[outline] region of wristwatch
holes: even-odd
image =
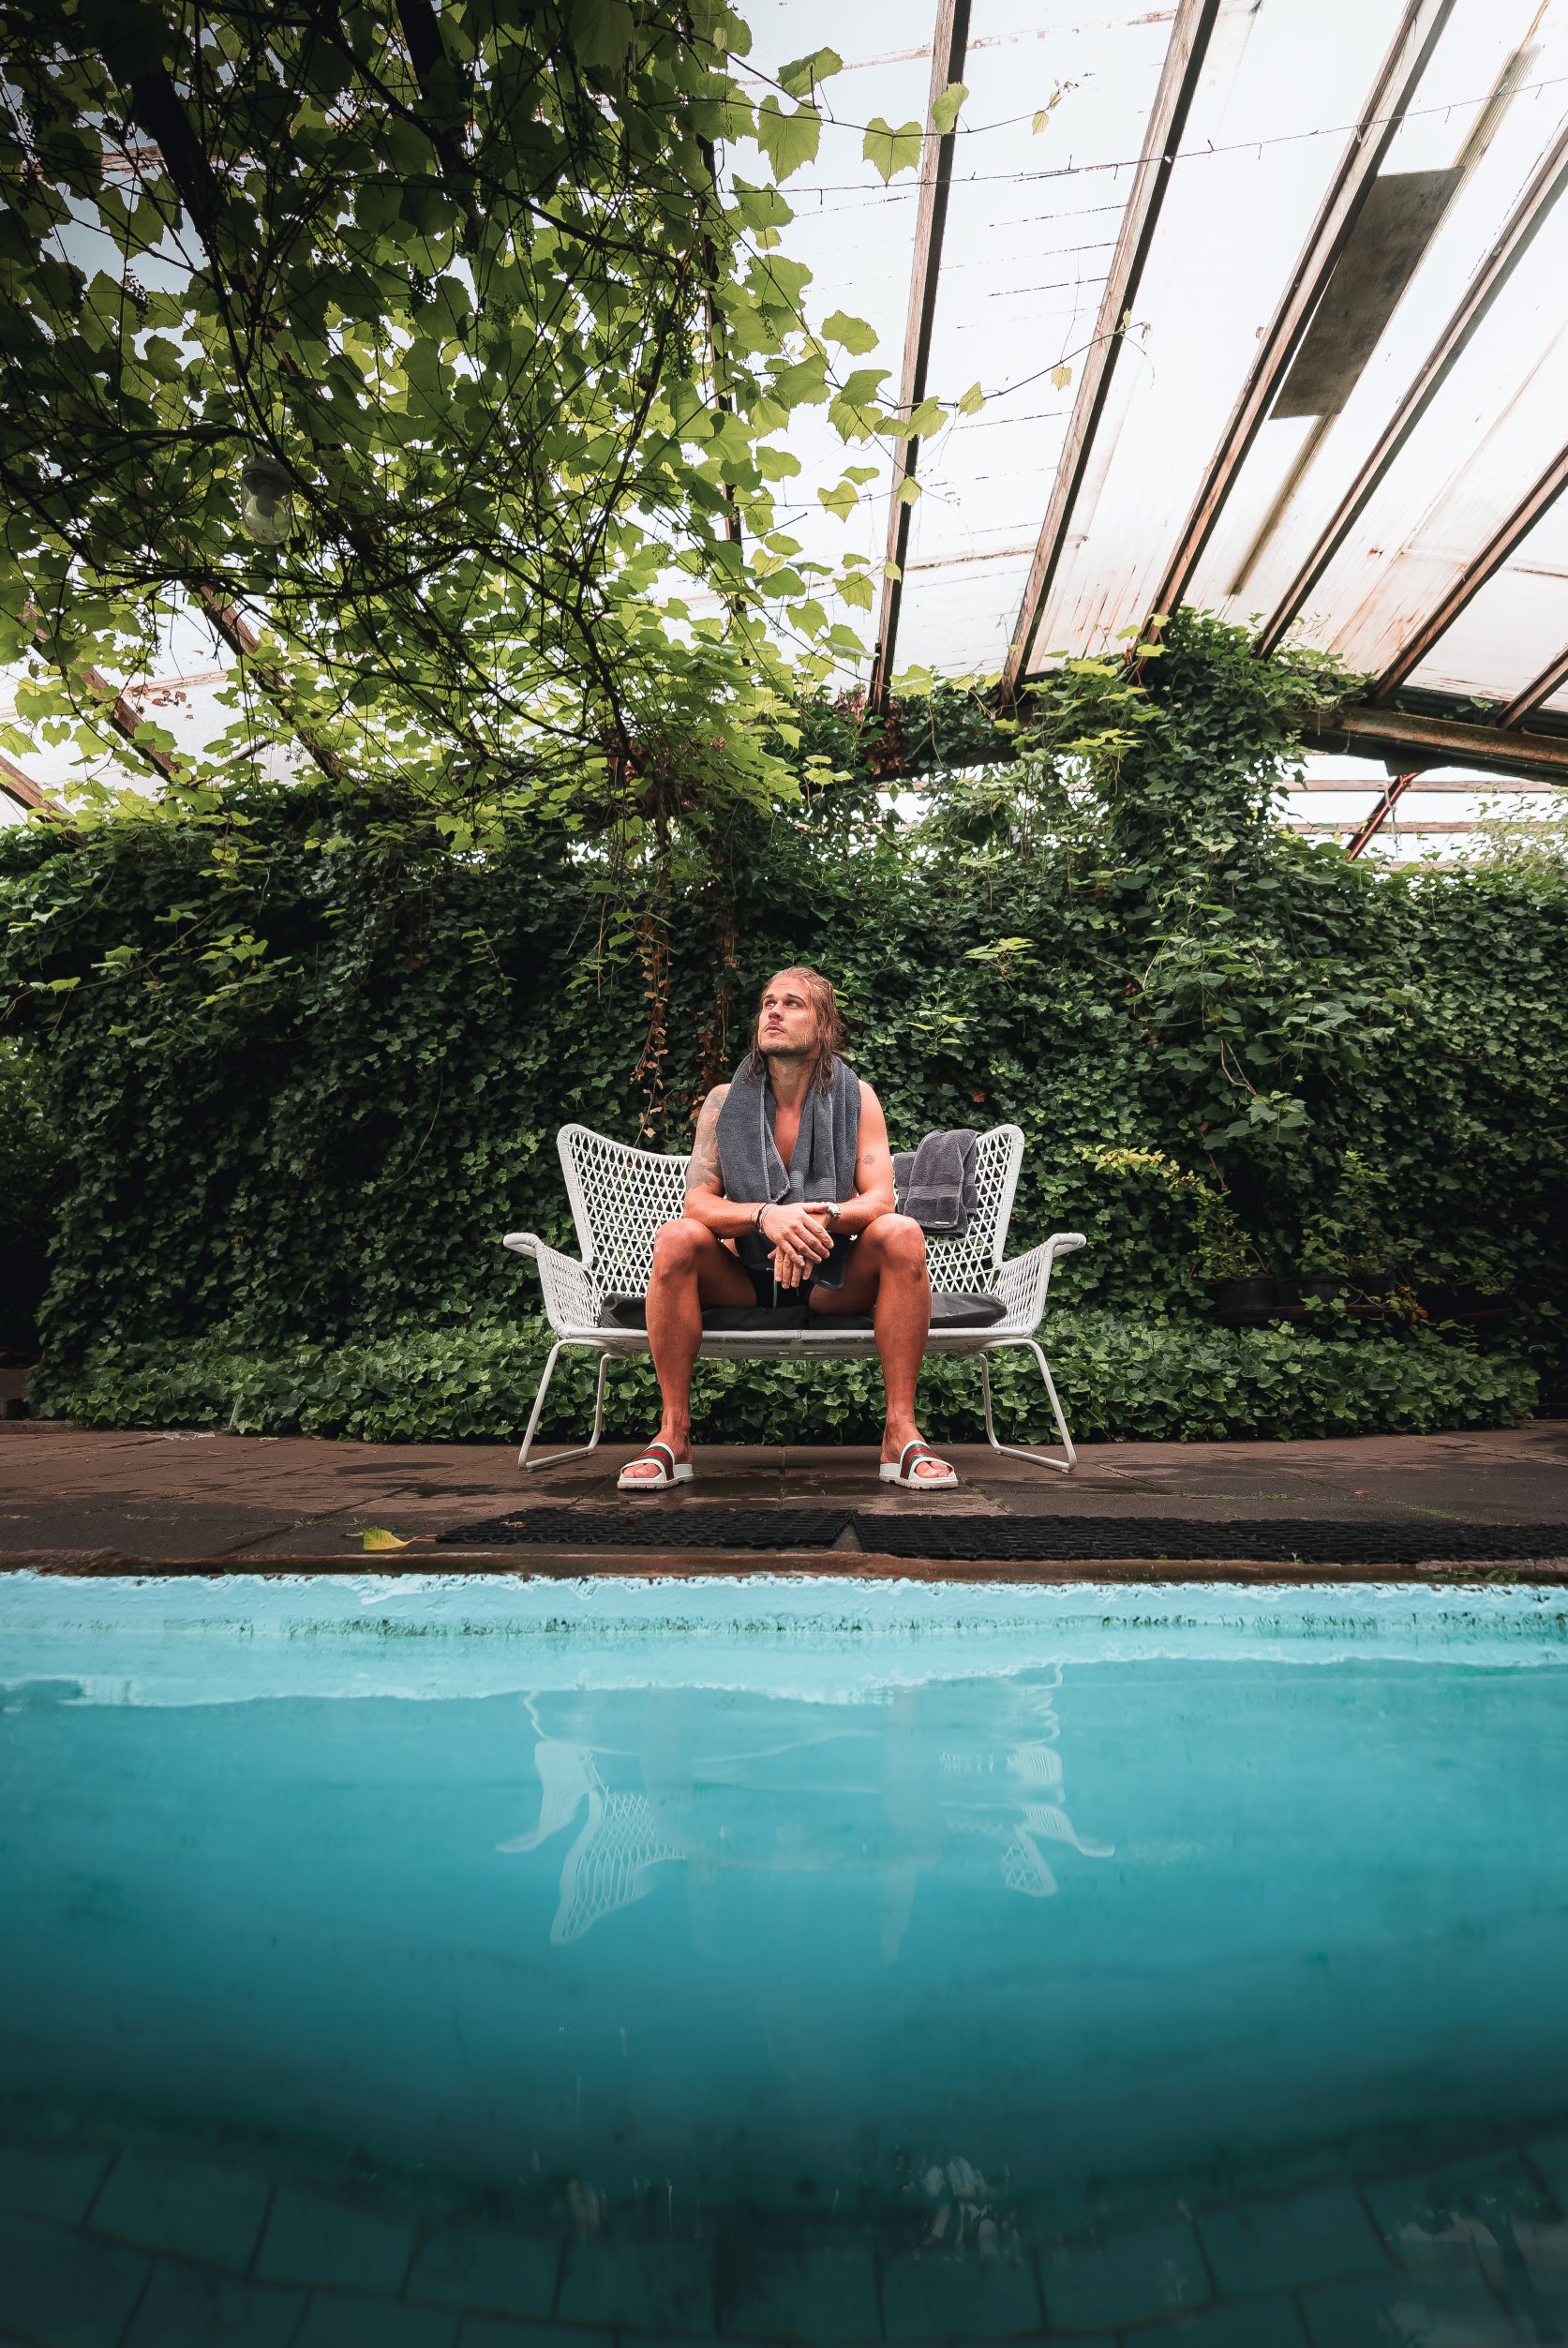
[[[835,1238],[839,1234],[841,1209],[839,1204],[833,1204],[829,1208],[827,1219],[829,1230]]]

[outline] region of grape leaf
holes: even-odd
[[[843,70],[843,60],[830,47],[823,47],[782,67],[777,78],[784,92],[790,97],[800,97],[815,84]]]
[[[931,112],[933,125],[941,135],[948,136],[954,130],[959,113],[968,95],[967,85],[961,82],[953,82],[933,102]]]
[[[896,129],[881,116],[873,117],[865,131],[862,149],[863,158],[875,166],[885,184],[899,172],[916,167],[919,161],[923,140],[922,128],[918,122],[907,122]]]
[[[876,333],[866,322],[854,317],[841,309],[833,312],[822,322],[822,335],[855,355],[860,355],[875,348],[878,338]]]
[[[770,94],[758,108],[755,137],[772,166],[776,179],[783,180],[817,155],[822,118],[814,104],[805,102],[793,112],[786,112]]]

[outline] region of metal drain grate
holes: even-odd
[[[450,1546],[546,1545],[561,1548],[739,1549],[786,1550],[830,1547],[852,1521],[852,1512],[844,1508],[729,1508],[707,1504],[686,1505],[674,1512],[637,1503],[615,1512],[581,1511],[560,1507],[530,1508],[441,1534],[440,1543]]]
[[[1116,1517],[875,1514],[824,1508],[741,1508],[687,1504],[672,1510],[639,1503],[612,1512],[535,1507],[443,1533],[440,1544],[458,1548],[543,1545],[561,1549],[746,1550],[778,1552],[829,1548],[851,1527],[862,1550],[906,1559],[1064,1563],[1125,1559],[1353,1565],[1518,1563],[1568,1557],[1568,1523],[1510,1525],[1416,1521],[1373,1522],[1270,1518],[1232,1521]]]
[[[1568,1523],[1515,1525],[1266,1519],[1217,1522],[1181,1518],[1030,1517],[948,1517],[920,1519],[901,1516],[859,1518],[857,1528],[865,1549],[909,1559],[1061,1563],[1120,1559],[1342,1564],[1404,1564],[1482,1562],[1501,1563],[1568,1557]]]

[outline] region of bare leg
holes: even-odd
[[[751,1279],[739,1264],[706,1226],[689,1218],[663,1224],[655,1238],[646,1312],[650,1349],[661,1389],[663,1412],[656,1440],[667,1444],[678,1461],[690,1458],[690,1383],[701,1341],[702,1305],[749,1305],[754,1301]],[[643,1470],[635,1463],[629,1473],[657,1482],[659,1467],[651,1461]]]
[[[873,1309],[875,1341],[882,1364],[886,1395],[886,1415],[882,1459],[896,1461],[907,1442],[920,1439],[915,1413],[917,1385],[930,1329],[931,1295],[923,1231],[911,1218],[890,1213],[872,1223],[851,1249],[844,1288],[838,1292],[812,1291],[812,1310],[829,1317]],[[946,1461],[921,1460],[915,1467],[917,1480],[932,1480],[949,1472]]]

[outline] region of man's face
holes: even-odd
[[[787,975],[771,980],[762,998],[757,1033],[758,1047],[766,1056],[784,1058],[813,1057],[817,1050],[816,1018],[802,981]]]

